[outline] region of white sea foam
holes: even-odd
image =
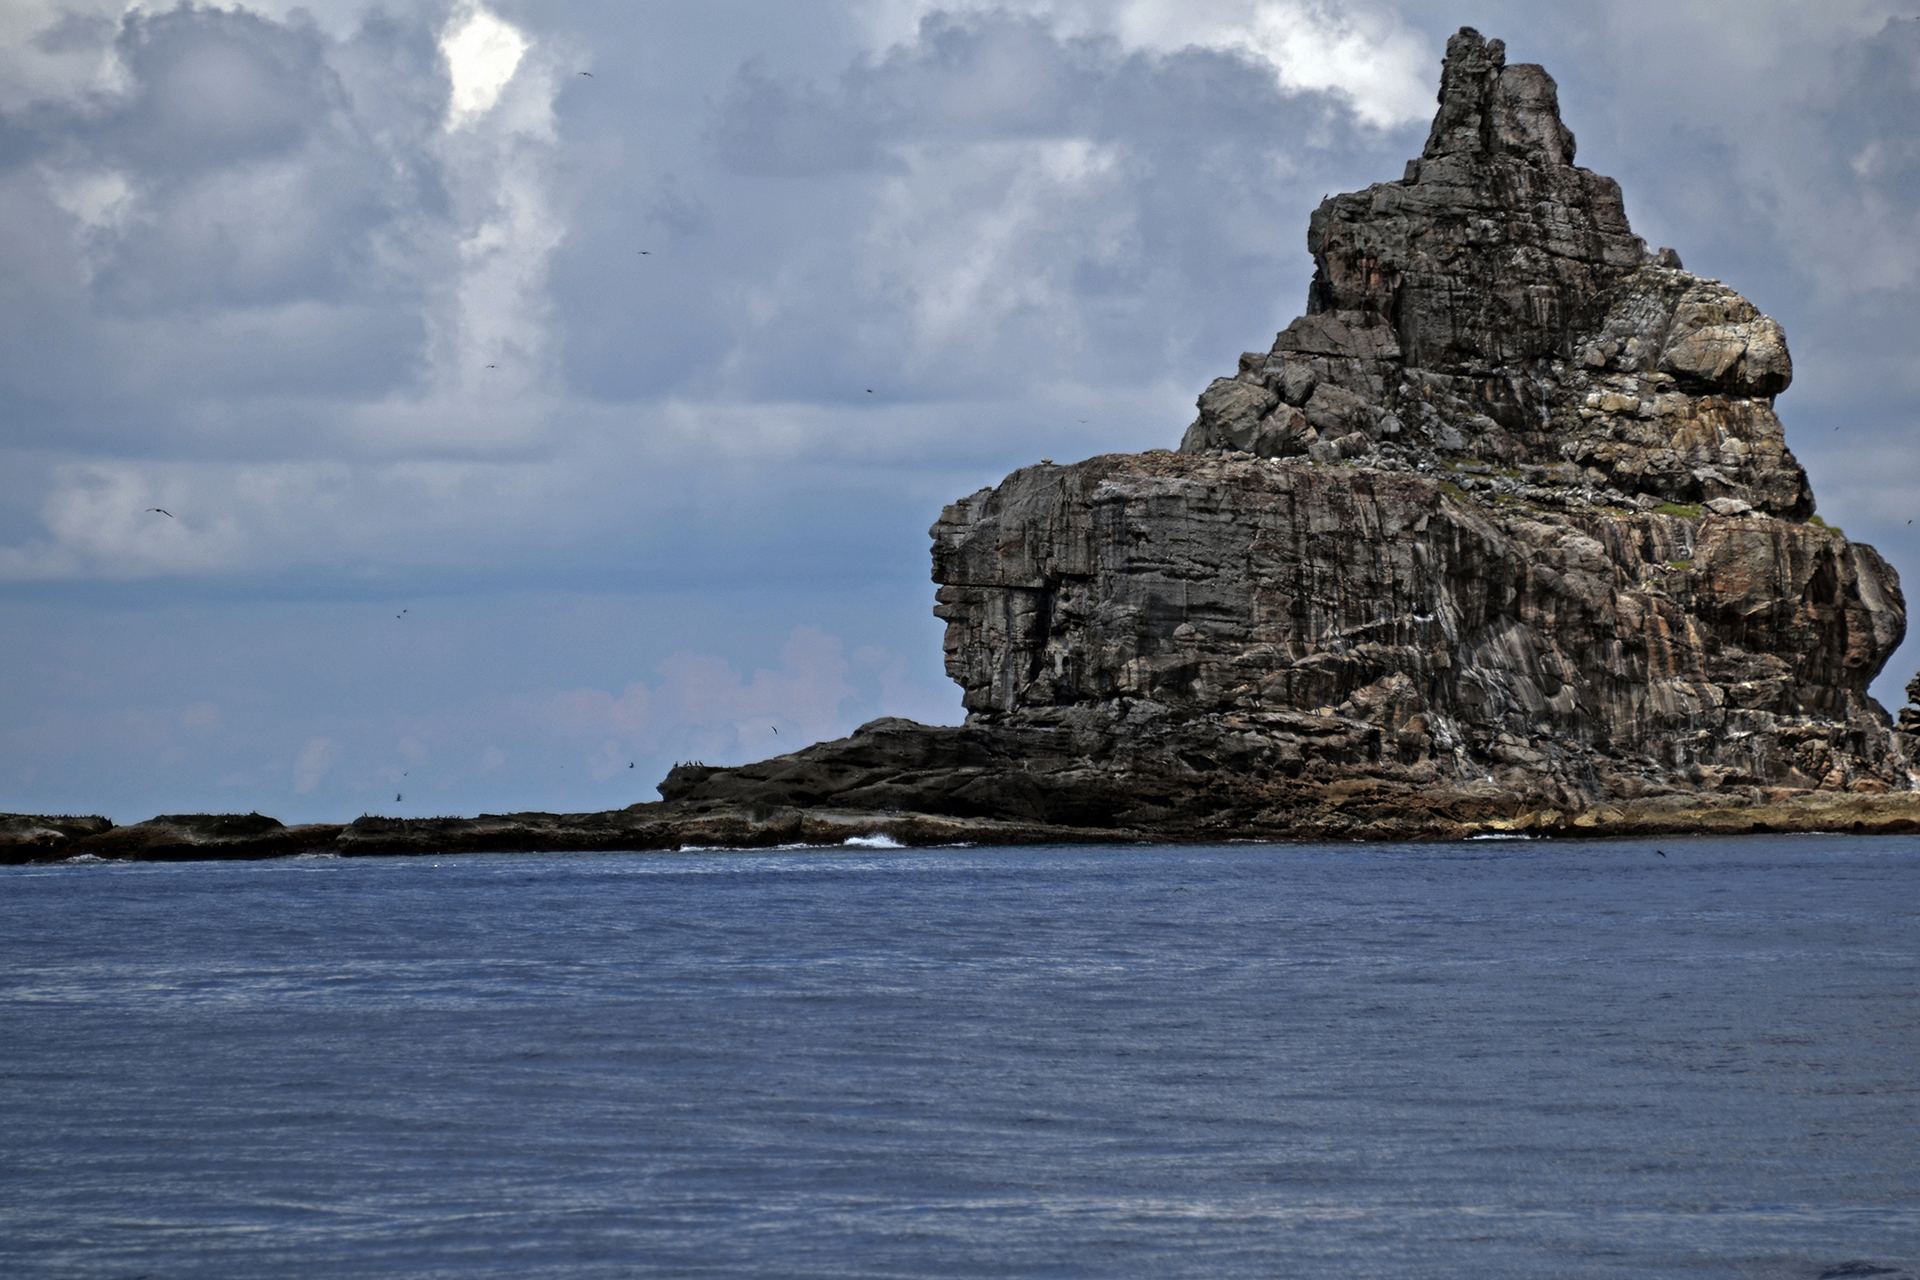
[[[891,837],[883,834],[848,837],[843,844],[848,847],[883,849],[898,849],[906,847]]]

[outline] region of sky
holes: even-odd
[[[289,821],[617,807],[647,799],[673,762],[758,760],[885,715],[958,723],[959,693],[942,672],[926,533],[941,507],[1026,464],[1177,444],[1200,390],[1305,308],[1307,216],[1325,194],[1396,178],[1424,141],[1447,34],[1468,23],[1554,74],[1582,164],[1620,179],[1636,232],[1739,290],[1787,327],[1797,379],[1777,405],[1827,518],[1920,579],[1920,63],[1920,1],[1604,0],[1583,4],[1279,0],[807,0],[130,4],[122,0],[0,0],[0,811],[110,815],[259,810]],[[1920,640],[1897,654],[1874,690],[1891,707],[1920,661]]]

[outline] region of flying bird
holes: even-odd
[[[402,795],[397,792],[396,795],[396,803],[402,801]]]
[[[1668,856],[1663,850],[1656,849],[1656,853],[1660,856],[1664,858]]]
[[[577,74],[590,78],[593,78],[592,73],[585,71],[581,71]]]
[[[630,762],[629,768],[632,769],[636,767],[634,762]]]
[[[145,509],[149,512],[156,512],[167,516],[170,518],[174,518],[171,512],[156,507],[156,508]]]

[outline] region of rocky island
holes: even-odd
[[[1783,329],[1727,285],[1688,273],[1673,249],[1650,250],[1630,229],[1618,183],[1578,166],[1551,76],[1467,28],[1449,40],[1433,129],[1401,178],[1324,200],[1307,228],[1315,272],[1304,315],[1205,389],[1179,448],[1032,466],[946,508],[931,532],[948,671],[964,690],[964,726],[876,720],[849,737],[743,767],[677,766],[660,785],[661,801],[603,814],[511,816],[286,828],[266,818],[173,817],[122,829],[71,819],[0,819],[5,856],[189,857],[524,848],[658,848],[889,836],[901,842],[1456,837],[1483,831],[1920,830],[1919,710],[1891,718],[1866,692],[1905,633],[1898,577],[1878,554],[1823,523],[1773,404],[1793,376]]]

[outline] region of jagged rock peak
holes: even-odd
[[[1436,115],[1422,156],[1409,162],[1402,180],[1328,198],[1311,218],[1308,241],[1317,266],[1307,316],[1341,316],[1349,329],[1391,328],[1397,355],[1413,366],[1460,373],[1570,354],[1570,334],[1600,321],[1609,289],[1647,262],[1645,243],[1631,231],[1617,182],[1573,165],[1574,137],[1560,121],[1555,82],[1535,64],[1505,65],[1503,45],[1465,27],[1449,41]],[[1300,350],[1313,350],[1316,337],[1303,331]],[[1368,345],[1380,351],[1385,337],[1376,335]]]
[[[1651,255],[1629,224],[1615,180],[1572,164],[1574,138],[1560,121],[1554,80],[1538,65],[1506,63],[1504,47],[1465,27],[1449,41],[1437,112],[1426,148],[1398,180],[1327,198],[1312,215],[1307,238],[1316,269],[1305,313],[1279,334],[1268,352],[1242,355],[1238,374],[1209,386],[1180,451],[1350,461],[1397,470],[1484,464],[1512,472],[1533,501],[1654,508],[1722,501],[1799,520],[1814,511],[1805,475],[1788,449],[1771,401],[1791,381],[1791,362],[1782,328],[1732,289],[1686,272],[1670,248]]]
[[[1449,40],[1442,71],[1439,106],[1422,158],[1431,159],[1456,153],[1481,154],[1501,152],[1556,165],[1572,165],[1575,153],[1575,137],[1560,120],[1556,83],[1539,64],[1506,65],[1503,41],[1487,41],[1472,27],[1464,27]]]

